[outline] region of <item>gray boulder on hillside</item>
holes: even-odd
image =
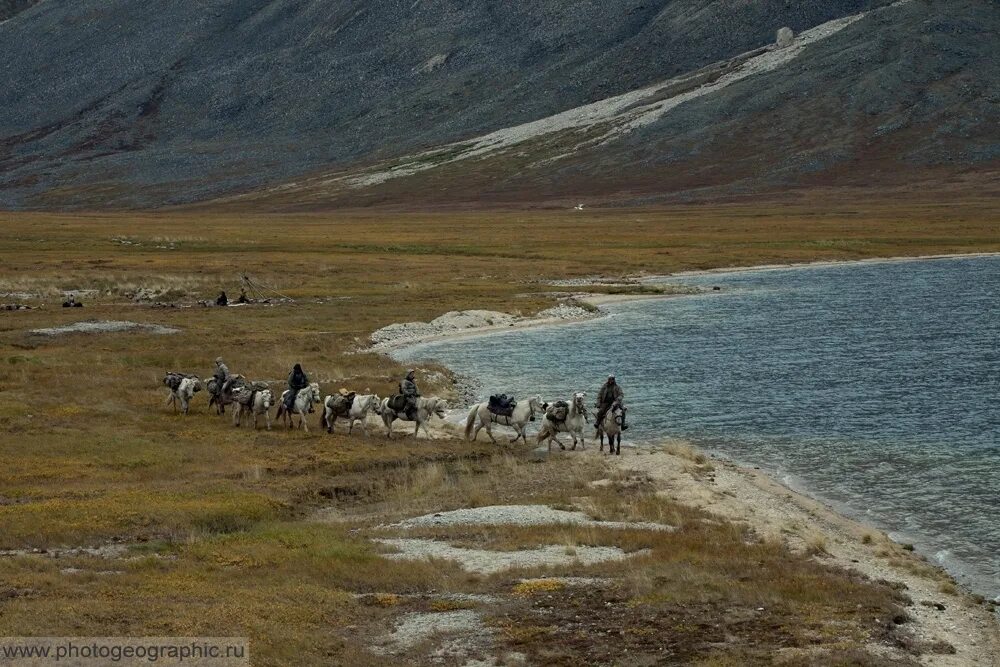
[[[794,31],[790,28],[784,27],[777,31],[776,38],[776,44],[778,48],[786,48],[790,46],[794,43],[795,35]]]

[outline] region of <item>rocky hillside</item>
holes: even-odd
[[[719,0],[540,0],[516,3],[440,0],[160,0],[46,0],[36,4],[14,1],[0,33],[0,208],[159,206],[208,200],[281,208],[320,207],[390,202],[639,202],[773,191],[795,185],[890,184],[992,170],[1000,160],[1000,15],[993,0],[825,0],[732,2]],[[773,46],[778,27],[794,29],[796,40],[781,50]]]

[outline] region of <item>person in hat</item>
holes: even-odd
[[[595,406],[598,410],[595,422],[595,428],[600,425],[603,419],[606,414],[616,402],[623,402],[624,393],[621,387],[617,383],[614,375],[609,375],[606,382],[602,386],[598,392]],[[626,427],[623,423],[622,427],[623,431]]]
[[[404,411],[409,417],[416,409],[417,405],[416,400],[420,395],[414,380],[415,376],[415,371],[411,368],[399,385],[399,391],[401,395],[405,397],[405,402]]]
[[[224,362],[221,356],[215,359],[216,368],[213,373],[213,376],[216,381],[216,395],[222,395],[227,387],[226,386],[231,378],[231,373],[227,366]]]

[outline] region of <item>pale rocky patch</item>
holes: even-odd
[[[579,526],[612,529],[626,529],[661,531],[673,531],[674,527],[664,524],[648,522],[602,521],[592,518],[583,512],[554,509],[545,505],[495,505],[435,513],[406,519],[390,526],[404,528],[431,526],[477,525],[518,525],[522,526],[557,525],[561,524]]]
[[[456,562],[467,571],[482,574],[491,574],[515,568],[528,568],[550,566],[591,565],[611,561],[620,561],[648,551],[641,551],[630,554],[617,547],[569,546],[550,545],[524,550],[503,552],[456,547],[441,541],[426,539],[397,538],[374,540],[378,543],[398,549],[398,553],[382,554],[385,558],[396,560],[415,560],[442,559]]]
[[[160,335],[179,333],[180,329],[156,324],[149,324],[126,321],[102,320],[89,320],[56,327],[36,329],[32,330],[31,334],[51,336],[78,333],[92,333],[90,334],[129,332],[150,333]]]

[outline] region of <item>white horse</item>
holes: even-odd
[[[512,427],[517,435],[508,442],[514,445],[520,438],[526,445],[526,435],[525,428],[528,422],[535,420],[536,414],[543,413],[547,406],[538,395],[523,401],[519,401],[510,416],[496,415],[488,410],[489,402],[483,402],[471,407],[466,421],[465,436],[468,440],[475,441],[481,429],[485,428],[493,444],[498,444],[492,433],[492,423]]]
[[[547,413],[545,417],[538,435],[538,445],[548,440],[548,447],[550,452],[553,439],[564,451],[565,447],[556,436],[560,433],[569,433],[573,439],[572,451],[576,449],[578,440],[584,450],[585,448],[584,425],[589,415],[584,401],[586,394],[578,391],[569,402],[568,413],[565,421],[553,421]]]
[[[426,424],[434,414],[444,420],[447,404],[444,399],[434,397],[424,398],[419,396],[416,400],[416,414],[414,436],[418,435],[421,426],[423,426],[426,436],[431,437]],[[411,421],[407,415],[402,412],[398,413],[388,406],[390,398],[386,398],[381,401],[380,409],[383,421],[387,429],[387,437],[392,439],[392,425],[395,420]]]
[[[615,401],[611,408],[606,412],[601,422],[597,424],[597,432],[600,439],[600,451],[603,452],[604,448],[604,438],[606,434],[608,438],[609,454],[620,455],[622,426],[624,425],[625,409],[619,401]]]
[[[252,404],[245,404],[240,401],[242,392],[252,392],[249,388],[243,387],[233,393],[235,400],[233,414],[233,425],[239,428],[243,414],[253,417],[253,429],[257,429],[258,415],[264,414],[267,430],[271,430],[271,423],[270,410],[273,405],[273,394],[270,389],[264,389],[253,392]]]
[[[168,387],[170,392],[167,401],[167,405],[172,405],[176,414],[179,402],[182,415],[187,415],[189,411],[190,403],[193,398],[194,394],[202,389],[202,385],[200,379],[196,376],[182,377],[176,384],[176,388],[171,387],[166,377],[164,382]]]
[[[369,412],[373,411],[377,414],[381,414],[381,398],[376,394],[368,394],[366,395],[355,395],[354,399],[348,412],[338,411],[335,401],[340,395],[328,395],[324,401],[324,409],[321,422],[326,429],[328,433],[333,433],[336,419],[342,417],[347,419],[349,423],[348,434],[352,433],[355,422],[360,421],[362,429],[366,437],[369,435],[367,430],[366,421]]]
[[[300,390],[297,394],[292,406],[291,410],[286,411],[285,408],[286,401],[290,390],[285,390],[281,396],[275,419],[280,419],[283,415],[288,428],[293,428],[294,424],[293,414],[298,414],[300,417],[299,426],[308,432],[308,426],[306,422],[306,415],[311,407],[315,404],[320,402],[320,388],[318,383],[311,383],[310,385]]]

